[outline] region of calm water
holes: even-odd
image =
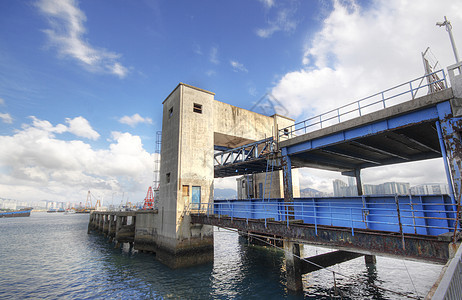
[[[33,212],[29,218],[0,219],[0,299],[113,299],[270,299],[287,298],[332,299],[400,299],[404,298],[388,292],[378,291],[369,286],[368,282],[399,292],[414,296],[424,297],[439,274],[442,266],[378,257],[375,269],[366,269],[363,257],[333,267],[334,271],[347,275],[347,278],[336,275],[336,283],[341,296],[334,298],[333,289],[334,284],[331,272],[319,271],[303,276],[305,295],[298,296],[288,293],[285,286],[284,258],[281,252],[260,247],[250,246],[240,242],[237,233],[223,230],[215,230],[215,259],[213,263],[198,267],[176,270],[172,270],[156,261],[153,255],[129,251],[128,247],[117,249],[99,234],[86,234],[89,215],[73,215],[38,213]],[[304,256],[324,253],[325,249],[304,246]]]

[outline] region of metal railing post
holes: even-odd
[[[417,234],[416,224],[415,217],[414,209],[412,201],[412,195],[410,194],[409,196],[410,206],[412,214],[413,224],[414,229],[414,233]]]
[[[354,227],[353,220],[353,216],[352,212],[353,208],[350,207],[350,218],[351,226],[352,236],[354,236]]]
[[[448,87],[447,82],[446,75],[444,71],[445,70],[441,70],[443,74],[444,83],[444,87],[447,88]]]
[[[404,251],[405,249],[405,243],[404,234],[402,226],[401,217],[400,215],[399,200],[397,193],[395,196],[395,200],[397,212],[399,227],[400,232],[402,237],[402,245]]]
[[[316,236],[318,236],[317,223],[317,213],[316,204],[314,200],[314,198],[312,199],[313,209],[313,214],[315,225],[315,232]]]
[[[410,92],[412,97],[412,101],[415,97],[413,91],[412,85],[412,81],[409,82],[410,86]]]

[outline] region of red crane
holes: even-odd
[[[144,200],[144,203],[143,210],[150,210],[154,209],[154,198],[153,193],[151,185],[148,189],[146,197]]]

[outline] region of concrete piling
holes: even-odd
[[[286,274],[287,286],[288,290],[292,291],[297,293],[303,291],[301,267],[300,252],[299,244],[286,240],[284,242],[285,259],[286,263]]]

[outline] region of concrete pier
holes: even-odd
[[[109,211],[94,211],[90,214],[90,218],[87,232],[96,231],[109,238],[110,242],[115,242],[117,247],[124,243],[128,243],[136,250],[154,253],[157,259],[171,268],[177,268],[205,263],[213,260],[213,235],[201,235],[202,230],[205,225],[198,224],[190,226],[191,238],[182,240],[172,244],[170,240],[159,236],[155,227],[158,218],[162,218],[156,209],[149,211],[131,211],[127,212]]]
[[[88,227],[88,234],[92,231],[97,231],[101,233],[110,239],[110,241],[115,240],[117,244],[126,243],[133,243],[135,235],[136,212],[119,212],[97,211],[91,212]]]

